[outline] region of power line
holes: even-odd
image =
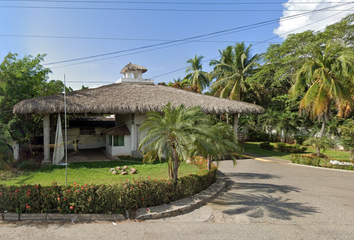
[[[93,10],[116,11],[148,11],[171,12],[281,12],[285,10],[283,9],[171,9],[149,8],[125,8],[103,7],[63,7],[55,6],[57,7],[47,6],[0,6],[0,8],[24,9],[48,9],[71,10]],[[292,10],[289,9],[285,11],[292,12],[305,12],[309,10],[301,9],[296,10],[290,9]],[[321,10],[324,11],[343,11],[341,10]],[[349,3],[354,3],[352,2],[346,2]],[[346,11],[350,11],[348,10],[343,10]]]
[[[193,40],[197,40],[199,38],[208,37],[222,34],[231,33],[235,31],[239,31],[242,29],[247,29],[245,30],[252,29],[252,28],[269,24],[280,21],[278,20],[280,19],[272,19],[274,20],[269,20],[257,23],[229,29],[214,32],[197,36],[181,39],[177,40],[169,41],[162,43],[155,44],[129,49],[118,51],[102,54],[95,55],[67,60],[59,61],[46,64],[42,64],[45,65],[51,65],[78,61],[95,58],[108,56],[111,55],[115,55],[121,53],[129,52],[133,51],[146,49],[154,47],[157,47],[174,43],[181,42],[185,42]],[[306,12],[285,17],[282,18],[282,20],[287,20],[316,12],[319,12],[323,10],[345,5],[349,4],[351,4],[347,2],[342,4],[341,4],[316,10]],[[96,61],[105,60],[103,59],[99,59],[97,60],[93,60]],[[68,66],[70,65],[66,65],[64,66]],[[92,62],[94,61],[89,61]]]
[[[271,2],[174,2],[152,1],[147,2],[139,1],[91,1],[85,0],[81,1],[73,0],[10,0],[0,0],[0,2],[35,2],[58,3],[88,3],[111,4],[150,4],[173,5],[268,5],[283,4],[283,2],[275,2],[277,1]],[[320,2],[322,1],[310,2],[305,2],[297,1],[299,2],[294,1],[296,2],[291,2],[291,4],[319,4],[319,3],[323,4],[342,3],[342,1]]]
[[[254,46],[260,44],[260,43],[268,41],[280,37],[278,36],[283,36],[291,33],[295,31],[308,26],[319,22],[339,14],[341,13],[337,13],[332,15],[321,19],[309,24],[306,24],[306,25],[292,30],[275,37],[270,38],[263,41],[261,41],[256,44],[254,44]],[[183,68],[182,68],[168,72],[163,74],[157,75],[153,77],[152,78],[154,79],[163,76],[168,75],[172,73],[186,69],[188,69],[185,67]],[[203,63],[216,59],[221,56],[217,56],[217,57],[210,58],[203,61],[201,62]],[[349,9],[353,9],[354,7],[353,7]],[[321,29],[322,30],[326,28]]]
[[[172,41],[176,41],[176,39],[158,39],[138,38],[125,38],[105,37],[94,37],[74,36],[61,36],[35,35],[31,35],[11,34],[0,34],[0,37],[9,37],[30,38],[38,38],[59,39],[70,39],[91,40],[102,40],[123,41],[146,41],[161,42]],[[202,40],[196,40],[196,42],[235,42],[235,40]],[[253,41],[249,40],[244,42],[255,42],[257,41]],[[271,43],[276,43],[274,42],[268,42]]]

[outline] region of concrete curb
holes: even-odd
[[[202,205],[213,198],[225,188],[226,184],[223,180],[218,178],[209,188],[193,196],[166,204],[149,208],[150,212],[147,211],[147,208],[141,208],[136,211],[135,216],[135,220],[141,220],[154,219],[173,216],[190,211]],[[29,214],[25,213],[21,214],[11,213],[4,213],[0,215],[0,219],[4,221],[35,221],[58,222],[58,221],[65,222],[78,222],[101,221],[122,221],[126,220],[125,216],[121,214],[70,214],[48,213],[37,213]]]
[[[183,199],[172,202],[169,204],[165,204],[158,206],[148,208],[150,211],[148,212],[147,208],[139,208],[136,212],[135,219],[138,220],[156,219],[178,215],[179,214],[188,212],[202,205],[214,197],[218,194],[225,188],[226,184],[220,179],[216,179],[218,180],[214,183],[207,189],[193,196]]]
[[[66,222],[78,222],[101,221],[122,221],[126,218],[121,214],[70,214],[48,213],[50,214],[44,213],[35,213],[31,214],[25,213],[20,214],[12,213],[2,213],[0,219],[4,221],[36,221],[59,222],[57,221]]]

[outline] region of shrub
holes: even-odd
[[[250,141],[271,141],[272,138],[271,135],[268,134],[260,130],[254,129],[249,129],[248,133]]]
[[[286,143],[279,142],[281,143],[276,143],[276,146],[277,150],[281,151],[282,152],[289,152],[288,148],[287,147]]]
[[[31,171],[39,169],[41,167],[39,163],[34,160],[27,160],[25,161],[19,162],[17,165],[19,169],[24,170],[29,170]]]
[[[329,159],[327,158],[319,157],[315,155],[292,155],[291,158],[292,163],[307,165],[323,167],[338,169],[351,170],[353,170],[353,166],[351,165],[347,165],[331,164]]]
[[[127,180],[124,184],[108,185],[84,185],[74,184],[70,186],[58,186],[55,182],[49,187],[43,187],[39,185],[32,185],[12,186],[0,185],[0,212],[6,211],[20,213],[40,213],[44,212],[49,213],[120,213],[126,210],[133,210],[142,207],[154,206],[164,204],[193,195],[205,189],[216,180],[216,168],[214,164],[211,171],[207,171],[207,160],[201,157],[197,157],[191,162],[200,168],[198,174],[193,174],[180,178],[176,185],[173,180],[168,180],[162,179],[158,180],[149,178],[147,179]]]
[[[268,142],[264,142],[259,144],[260,148],[267,150],[273,150],[274,148],[275,147]]]

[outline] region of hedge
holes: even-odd
[[[32,185],[14,186],[0,185],[0,212],[31,213],[121,213],[127,210],[133,210],[143,207],[149,207],[164,204],[193,195],[205,189],[216,181],[216,173],[217,169],[214,164],[211,171],[207,171],[207,160],[199,156],[191,162],[200,168],[198,174],[193,174],[180,178],[176,185],[173,180],[159,179],[147,179],[127,180],[124,184],[104,185],[85,184],[85,185],[74,184],[70,186],[58,186],[54,181],[50,187],[43,187],[40,185]]]
[[[353,170],[353,166],[351,165],[346,165],[332,164],[330,163],[330,159],[326,158],[321,158],[317,156],[311,155],[292,155],[291,158],[292,163],[307,165],[313,166],[317,166],[322,167],[339,169],[348,170]]]

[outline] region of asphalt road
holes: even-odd
[[[278,160],[265,162],[251,159],[238,160],[238,165],[234,168],[231,161],[222,161],[219,166],[224,180],[228,182],[228,188],[210,203],[184,215],[162,219],[139,222],[122,222],[115,225],[111,222],[72,224],[44,224],[32,223],[0,224],[0,239],[74,239],[234,239],[354,239],[354,172],[350,172],[315,168],[293,165],[285,161]]]

